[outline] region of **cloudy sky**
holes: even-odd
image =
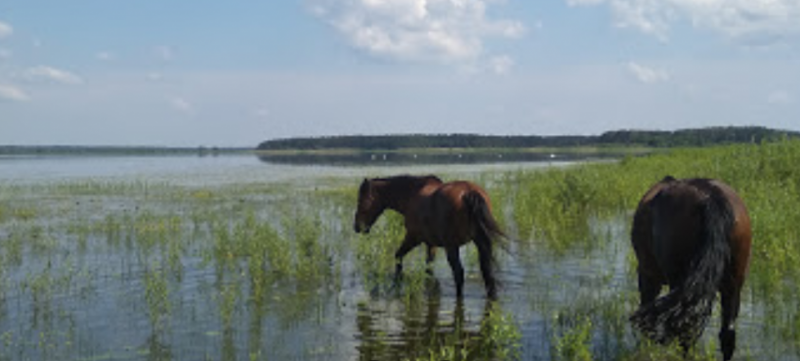
[[[0,0],[0,144],[162,145],[181,146],[253,146],[262,140],[298,136],[401,133],[594,134],[621,128],[666,129],[719,125],[755,125],[800,130],[800,0],[294,0],[266,1],[154,0],[120,1],[94,0]]]

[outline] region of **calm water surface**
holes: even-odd
[[[422,249],[416,250],[406,260],[411,279],[425,280],[416,286],[410,281],[393,289],[389,273],[371,274],[371,260],[361,259],[360,247],[371,247],[364,239],[351,233],[352,199],[338,201],[325,193],[297,193],[297,190],[336,186],[352,188],[364,177],[390,174],[445,174],[447,178],[466,178],[491,186],[502,182],[505,173],[566,165],[558,162],[437,165],[375,164],[348,167],[265,163],[252,156],[0,158],[0,360],[407,360],[428,355],[438,344],[456,338],[460,344],[483,342],[484,334],[497,325],[485,311],[493,306],[486,301],[473,250],[461,249],[468,277],[463,302],[457,302],[447,261],[439,254],[432,279],[413,277],[414,264],[421,265]],[[636,305],[635,283],[627,258],[630,258],[627,212],[609,219],[589,220],[589,241],[584,246],[558,254],[539,247],[536,241],[511,244],[507,252],[500,252],[502,292],[497,307],[520,333],[520,357],[525,360],[552,360],[555,338],[587,317],[593,318],[590,340],[595,359],[613,360],[636,342],[625,319]],[[251,213],[260,224],[275,224],[283,233],[294,234],[309,229],[323,229],[312,237],[327,249],[333,275],[267,277],[258,283],[253,281],[259,270],[248,266],[254,255],[224,248],[254,227],[244,221]],[[763,331],[763,308],[746,294],[739,326],[740,346],[737,358],[798,360],[795,348]],[[399,243],[399,235],[387,231],[387,241],[378,236],[366,240],[385,243],[390,255]],[[513,204],[499,204],[499,217],[513,210]],[[714,340],[716,319],[706,332],[706,339]],[[311,215],[312,227],[298,220]],[[476,359],[497,359],[490,354]]]
[[[419,174],[444,172],[460,174],[503,171],[538,168],[569,163],[557,160],[546,162],[486,163],[470,164],[415,164],[386,162],[380,159],[363,161],[360,165],[340,166],[312,165],[307,164],[297,165],[265,162],[254,156],[248,155],[207,156],[203,157],[187,155],[183,156],[111,156],[103,157],[81,156],[50,156],[40,157],[28,156],[0,157],[0,181],[23,182],[69,181],[91,179],[157,182],[169,182],[186,185],[220,185],[234,183],[267,182],[280,182],[302,180],[314,181],[323,178],[356,176],[361,175],[407,173]]]

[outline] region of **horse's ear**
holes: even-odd
[[[666,175],[662,180],[661,182],[663,183],[667,183],[676,181],[676,179],[670,175]]]
[[[365,177],[361,184],[359,191],[359,193],[364,194],[362,193],[369,192],[371,193],[371,182],[366,178]]]

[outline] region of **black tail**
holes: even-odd
[[[506,237],[500,229],[490,211],[489,206],[484,198],[479,192],[471,191],[462,198],[467,209],[471,224],[473,225],[473,240],[478,248],[480,261],[481,270],[489,298],[494,300],[497,296],[497,282],[494,276],[497,266],[497,261],[493,251],[493,245]]]
[[[714,300],[731,253],[728,242],[729,235],[733,225],[734,218],[731,206],[720,189],[705,180],[698,180],[688,183],[709,195],[702,203],[704,218],[700,250],[691,261],[689,271],[684,282],[664,296],[647,305],[640,307],[631,318],[632,323],[647,336],[660,343],[669,343],[677,338],[685,346],[693,344],[701,335],[710,317]]]
[[[474,240],[480,249],[484,247],[491,252],[493,243],[497,243],[506,237],[504,233],[500,228],[495,220],[485,199],[479,192],[471,191],[462,198],[467,208],[471,223],[474,225]],[[494,263],[494,256],[491,261]]]

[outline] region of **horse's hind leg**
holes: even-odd
[[[740,304],[740,297],[741,283],[734,281],[732,276],[730,280],[723,282],[723,286],[721,289],[722,324],[719,337],[723,354],[723,359],[726,361],[731,359],[736,347],[736,339],[735,322],[738,316]]]
[[[645,272],[639,269],[638,274],[638,286],[640,294],[640,306],[644,306],[651,303],[655,301],[661,290],[662,284],[658,278],[650,276]]]
[[[447,256],[448,262],[452,270],[454,279],[455,281],[457,298],[462,299],[463,297],[464,271],[460,260],[459,249],[458,247],[447,247]]]
[[[433,275],[433,263],[435,259],[436,249],[436,247],[432,245],[428,244],[427,243],[427,248],[426,269],[426,273],[429,275]]]
[[[490,244],[481,242],[476,242],[477,248],[478,246],[480,267],[489,299],[496,299],[497,297],[496,282],[493,274],[492,263],[493,262],[492,249]]]

